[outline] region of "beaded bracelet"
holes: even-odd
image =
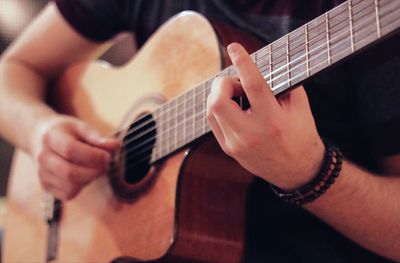
[[[326,192],[329,187],[334,183],[336,179],[339,175],[342,167],[343,159],[343,155],[339,149],[335,146],[325,142],[325,154],[323,162],[320,170],[316,176],[310,182],[296,190],[288,192],[281,189],[271,184],[270,185],[271,189],[278,197],[280,199],[288,203],[299,205],[302,205],[313,201],[319,197]]]

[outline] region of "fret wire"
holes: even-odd
[[[272,46],[271,44],[267,47],[269,47],[268,53],[269,59],[268,58],[269,72],[269,83],[268,83],[271,88],[273,87],[272,76],[273,78],[272,63]]]
[[[329,11],[330,13],[334,11],[336,9],[337,9],[343,5],[344,4],[342,4],[338,6]],[[338,15],[337,13],[334,17],[338,16]],[[168,108],[168,110],[171,110],[171,108]],[[170,103],[173,101],[169,101]],[[308,24],[304,25],[307,26],[307,25]],[[314,20],[315,20],[315,19],[314,18]],[[310,20],[310,22],[311,22],[311,21]],[[296,30],[295,29],[295,31],[296,31]],[[311,31],[312,31],[312,30],[311,29]],[[267,45],[267,47],[268,47],[268,46]],[[271,54],[271,53],[270,52],[270,54]],[[271,71],[272,73],[272,70]]]
[[[304,28],[305,32],[305,43],[306,53],[305,51],[306,55],[306,71],[307,77],[310,76],[309,65],[309,51],[308,34],[308,24],[305,24]]]
[[[354,46],[353,27],[352,14],[352,9],[351,0],[348,0],[349,21],[350,31],[351,47],[353,53],[355,49]]]
[[[281,75],[276,78],[272,78],[273,74],[270,74],[269,76],[272,81],[276,79],[281,77],[283,75]],[[314,49],[317,50],[322,46],[319,46]],[[232,68],[230,68],[232,67],[228,68],[229,72]],[[306,52],[306,55],[308,55],[308,52]],[[269,56],[271,56],[271,53],[269,53]],[[296,61],[292,61],[291,63],[295,62]],[[280,70],[279,68],[278,70]],[[269,47],[270,49],[270,46]]]
[[[274,91],[279,89],[280,87],[279,86],[274,89],[272,90]],[[369,41],[370,43],[370,40],[368,39],[364,39],[361,41]],[[347,49],[343,49],[342,52],[346,50]],[[293,78],[291,79],[293,79],[297,77],[297,76]],[[315,65],[316,68],[318,65]],[[371,36],[370,34],[368,37]],[[145,149],[148,150],[148,149],[149,148]],[[283,84],[285,84],[284,82]]]
[[[343,6],[345,6],[345,3],[341,4],[330,10],[329,13],[333,13],[336,10],[342,7]],[[333,18],[339,15],[340,14],[342,13],[337,13],[339,14],[335,14],[335,15],[331,17]],[[318,18],[317,16],[317,18],[309,22],[310,23]],[[262,49],[264,49],[269,47],[271,46],[267,46]],[[301,28],[294,30],[295,31],[300,29]],[[159,114],[161,115],[164,113]],[[307,25],[308,24],[304,25],[307,26]],[[121,128],[120,132],[122,130]],[[169,102],[171,102],[170,100]]]
[[[381,37],[380,26],[379,11],[379,5],[378,0],[376,0],[374,1],[375,9],[375,17],[376,19],[377,33],[379,39]]]
[[[331,65],[331,58],[330,45],[329,40],[330,42],[329,28],[329,24],[328,13],[325,13],[325,17],[326,31],[326,37],[327,47],[328,61],[328,65]]]
[[[286,61],[287,67],[286,66],[287,74],[287,78],[290,79],[290,66],[289,61],[290,63],[289,58],[289,34],[287,34],[286,41],[286,55],[287,53],[286,57],[287,57]],[[291,85],[291,83],[289,80],[289,85]]]
[[[365,42],[363,41],[370,43],[371,43],[371,40],[366,38],[363,39],[359,42]],[[279,90],[280,87],[278,86],[274,89],[273,90],[273,91],[278,90]],[[344,49],[340,52],[343,52],[347,49]],[[372,36],[372,34],[371,34],[367,37]],[[316,68],[318,65],[315,65]],[[294,79],[293,77],[292,79]],[[284,82],[283,84],[285,84]]]
[[[335,21],[335,17],[336,18],[340,15],[345,14],[343,13],[347,12],[347,5],[343,5],[346,3],[344,3],[329,11],[329,13],[332,13],[334,11],[340,10],[340,8],[346,7],[346,9],[342,11],[338,12],[340,13],[335,14],[331,17],[331,21]],[[317,27],[307,31],[312,32],[317,28]],[[300,29],[299,27],[298,29],[294,30],[291,34],[295,33],[296,31]],[[260,51],[267,48],[268,47],[264,47],[264,48],[260,50]],[[340,24],[343,24],[343,21],[341,21]],[[318,36],[321,34],[316,35]],[[307,24],[306,24],[307,26],[309,25]],[[318,18],[314,19],[315,20]],[[296,40],[295,38],[294,40]],[[313,40],[315,40],[314,38]]]
[[[186,144],[187,140],[187,135],[186,130],[187,124],[186,126],[187,120],[186,110],[187,108],[187,104],[186,95],[184,98],[184,103],[183,101],[184,105],[183,107],[184,109],[184,115],[183,113],[184,117],[183,116],[184,124],[183,131],[184,141]]]
[[[195,95],[196,93],[193,89],[192,93],[193,95],[192,99],[193,99],[192,107],[193,113],[192,117],[193,115],[192,122],[192,129],[193,139],[196,138],[196,132],[195,134],[196,128],[195,121],[195,117],[194,117],[196,113],[195,102]]]
[[[203,106],[203,109],[206,109],[206,104],[207,100],[206,95],[206,91],[204,87],[203,90],[203,104],[202,102]],[[202,119],[203,119],[203,134],[205,133],[206,129],[207,122],[205,113]],[[203,82],[206,83],[208,82]]]
[[[271,80],[274,80],[280,77],[281,77],[281,75],[276,78],[272,79],[272,76],[274,76],[270,74],[269,76]],[[320,47],[315,48],[316,50],[320,48],[322,46],[318,46]],[[307,57],[308,56],[308,52],[306,52]],[[231,68],[228,68],[228,70],[231,70]],[[271,55],[269,52],[269,57]],[[290,62],[292,63],[295,61]],[[270,46],[269,47],[270,49]]]

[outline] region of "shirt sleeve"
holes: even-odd
[[[124,12],[129,1],[123,0],[95,0],[97,1],[89,0],[53,0],[64,18],[79,34],[90,40],[97,42],[101,42],[109,39],[118,33],[129,29],[127,25],[127,17],[126,19],[127,12]]]

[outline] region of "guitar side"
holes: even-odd
[[[244,212],[247,187],[253,178],[233,160],[224,155],[212,138],[208,137],[191,150],[187,149],[176,153],[161,164],[151,187],[134,201],[123,201],[115,195],[106,176],[100,178],[89,185],[73,200],[63,204],[59,229],[58,248],[56,262],[108,262],[120,258],[148,261],[153,260],[203,262],[240,262],[243,253],[244,223]],[[100,130],[111,135],[120,125],[123,119],[130,121],[144,112],[153,111],[160,103],[181,94],[219,71],[221,66],[221,60],[219,43],[211,25],[199,15],[187,12],[172,19],[159,30],[140,51],[132,62],[121,68],[115,69],[94,63],[83,63],[72,66],[62,77],[56,93],[56,105],[60,111],[77,117],[88,122]],[[14,158],[8,194],[8,209],[5,230],[3,262],[46,262],[46,255],[48,228],[44,218],[43,202],[44,198],[33,161],[18,149]]]

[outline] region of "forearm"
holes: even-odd
[[[400,178],[392,176],[390,177],[377,176],[365,171],[346,161],[343,165],[341,173],[337,180],[328,191],[312,203],[305,205],[305,208],[329,224],[342,233],[362,246],[374,252],[400,262],[400,230],[399,226],[400,218],[400,188]]]
[[[44,101],[46,94],[46,78],[32,68],[17,61],[10,59],[4,59],[0,65],[0,135],[13,144],[29,152],[31,151],[32,141],[33,136],[36,129],[41,120],[51,117],[55,113]]]

